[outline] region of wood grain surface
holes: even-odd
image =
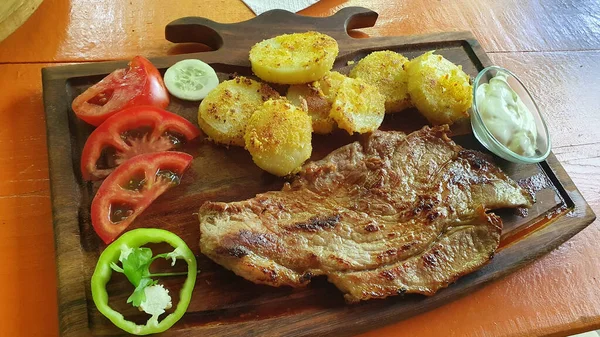
[[[5,127],[0,128],[0,233],[0,255],[4,258],[0,275],[1,319],[0,336],[58,336],[55,272],[43,109],[41,101],[41,62],[104,60],[128,57],[138,53],[155,56],[183,51],[198,50],[197,46],[178,48],[163,39],[163,25],[176,18],[193,14],[205,16],[221,22],[235,22],[251,18],[252,14],[241,2],[209,0],[172,6],[158,0],[139,0],[137,15],[131,14],[132,4],[105,0],[87,1],[45,0],[29,21],[0,44],[0,80],[0,120]],[[427,2],[383,1],[322,1],[303,12],[310,15],[325,16],[344,6],[363,5],[381,13],[377,27],[365,31],[372,35],[399,35],[423,32],[472,29],[487,52],[502,52],[489,55],[493,61],[516,72],[530,85],[535,85],[534,95],[546,114],[553,137],[556,155],[596,213],[600,213],[600,196],[598,183],[600,176],[600,144],[596,136],[600,127],[600,99],[596,91],[600,71],[598,67],[598,13],[600,5],[594,1],[504,1],[501,9],[491,7],[492,1]],[[597,221],[562,246],[525,268],[470,295],[432,311],[370,333],[365,336],[503,336],[566,335],[600,327],[600,260],[596,243],[600,241],[600,229]],[[462,20],[456,20],[446,13],[458,13]],[[490,17],[498,17],[497,22],[488,23]],[[90,14],[99,14],[92,21]]]
[[[58,335],[57,307],[56,302],[56,279],[53,231],[51,217],[47,154],[43,148],[47,145],[43,112],[41,77],[41,69],[44,64],[33,65],[0,65],[0,87],[3,91],[3,97],[0,101],[0,129],[0,227],[0,255],[3,261],[0,270],[0,298],[5,299],[0,306],[0,317],[3,317],[0,332],[1,336],[37,336]]]
[[[41,7],[23,27],[4,42],[0,51],[0,62],[59,62],[104,60],[129,58],[141,52],[148,56],[158,56],[180,52],[180,48],[164,39],[164,26],[173,20],[188,16],[202,16],[218,22],[229,23],[250,19],[255,16],[240,0],[211,0],[178,2],[177,6],[157,0],[131,1],[120,2],[91,0],[45,0]],[[344,7],[359,6],[370,8],[381,14],[377,27],[365,30],[366,34],[376,36],[406,35],[471,30],[487,52],[506,51],[534,51],[587,50],[600,48],[599,24],[597,14],[600,6],[597,1],[493,0],[473,1],[469,0],[449,1],[418,0],[414,1],[362,0],[328,0],[319,2],[300,13],[312,16],[329,16]],[[27,41],[28,48],[23,48],[23,40]]]

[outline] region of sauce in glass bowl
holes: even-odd
[[[475,137],[490,151],[502,158],[517,163],[536,163],[545,160],[551,151],[550,137],[544,120],[533,98],[520,80],[511,72],[503,67],[491,66],[482,70],[474,80],[473,103],[471,114],[471,123]]]
[[[537,130],[533,116],[518,94],[513,90],[507,81],[507,75],[503,73],[497,73],[488,83],[484,83],[478,86],[475,96],[477,97],[479,112],[485,125],[496,139],[515,153],[526,156],[531,156],[535,155],[537,135]]]

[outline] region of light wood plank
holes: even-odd
[[[127,59],[139,54],[154,56],[197,50],[198,47],[185,48],[177,47],[164,39],[164,26],[171,21],[186,16],[201,16],[223,23],[237,22],[253,18],[254,14],[239,0],[179,1],[175,7],[171,2],[159,0],[126,1],[94,0],[46,0],[24,25],[0,44],[0,63],[13,62],[41,62]],[[593,1],[555,1],[533,0],[434,1],[424,0],[413,1],[331,0],[320,2],[300,13],[313,16],[327,16],[346,6],[362,6],[376,11],[381,15],[375,28],[363,30],[368,34],[375,36],[420,34],[449,31],[472,30],[486,51],[532,51],[600,49],[600,3]]]
[[[584,144],[588,144],[600,142],[600,96],[598,92],[600,85],[600,69],[598,61],[600,57],[600,51],[583,51],[585,52],[509,53],[496,53],[488,55],[494,63],[512,70],[526,85],[534,97],[544,116],[550,131],[554,148]]]
[[[0,268],[0,297],[3,301],[0,307],[1,326],[0,336],[58,336],[56,281],[56,266],[54,248],[54,235],[52,226],[45,130],[45,121],[43,111],[40,71],[43,65],[35,65],[0,65],[0,89],[4,93],[0,103],[0,184],[0,255],[2,259],[2,268]]]

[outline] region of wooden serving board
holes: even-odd
[[[500,248],[491,263],[431,297],[408,295],[350,305],[344,303],[342,293],[323,278],[317,278],[304,289],[278,288],[256,285],[237,276],[210,261],[198,252],[199,226],[196,212],[203,202],[244,200],[258,193],[281,188],[285,180],[266,173],[254,165],[249,154],[241,148],[216,146],[204,139],[186,147],[195,158],[181,185],[168,191],[134,222],[133,227],[158,227],[172,231],[181,236],[195,252],[201,269],[188,312],[165,336],[220,335],[243,336],[300,336],[351,335],[394,322],[441,305],[471,292],[486,282],[502,277],[558,246],[594,220],[595,216],[553,154],[539,165],[515,165],[497,158],[497,163],[514,179],[522,182],[536,193],[537,202],[526,215],[507,210],[496,211],[504,219],[504,230]],[[100,335],[119,335],[123,333],[97,311],[91,298],[90,279],[98,258],[105,246],[93,231],[89,215],[90,203],[99,184],[82,181],[79,169],[81,150],[92,127],[77,119],[69,107],[73,98],[116,68],[125,67],[126,61],[44,68],[43,73],[53,214],[57,256],[60,331],[65,336]],[[151,61],[162,71],[180,59],[198,58],[212,65],[222,81],[235,74],[251,76],[248,58],[249,47],[260,40],[285,33],[315,30],[331,35],[338,41],[341,50],[334,69],[347,73],[349,61],[357,61],[372,51],[388,49],[399,52],[410,58],[432,49],[462,67],[472,77],[491,62],[471,33],[445,33],[423,36],[406,36],[353,39],[346,30],[374,26],[378,14],[365,8],[350,7],[328,18],[301,17],[284,11],[271,11],[245,22],[226,25],[195,17],[183,18],[166,26],[166,36],[169,41],[202,43],[215,51],[157,58]],[[122,275],[116,274],[108,285],[112,305],[132,319],[143,323],[146,318],[124,302],[133,289]],[[425,126],[425,121],[414,109],[386,117],[382,129],[413,131]],[[313,137],[313,159],[321,158],[332,150],[357,139],[340,132],[330,135]],[[198,103],[186,102],[173,98],[168,109],[196,123]],[[473,137],[467,123],[454,128],[456,141],[466,147],[483,150]],[[183,278],[173,277],[164,280],[175,298]],[[165,247],[156,246],[155,252]]]

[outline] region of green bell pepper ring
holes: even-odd
[[[127,332],[137,335],[144,335],[163,332],[175,324],[185,313],[189,305],[197,274],[197,263],[193,253],[182,239],[176,235],[166,230],[151,228],[141,228],[127,232],[107,247],[100,256],[91,280],[91,287],[93,300],[99,311],[118,327]],[[166,242],[178,251],[179,255],[185,260],[188,266],[187,277],[180,291],[178,304],[174,312],[168,315],[159,322],[149,322],[145,325],[138,325],[133,322],[124,319],[122,314],[112,309],[108,304],[108,294],[106,290],[106,285],[111,278],[112,270],[110,264],[119,261],[122,247],[137,248],[149,243],[160,243]]]

